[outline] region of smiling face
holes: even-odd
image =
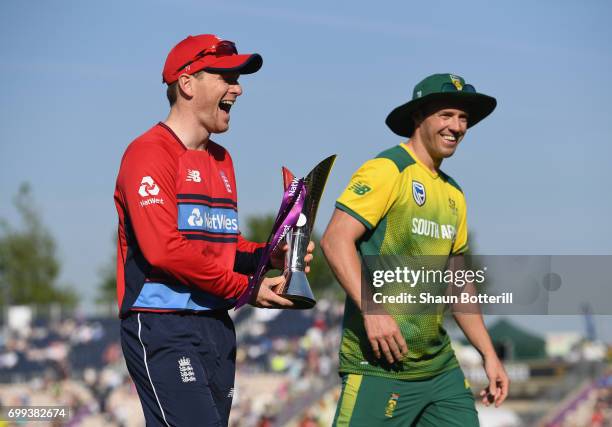
[[[242,89],[238,81],[239,73],[212,73],[204,72],[196,76],[190,76],[194,80],[192,83],[192,98],[191,100],[193,111],[201,125],[210,133],[221,133],[229,130],[230,110],[238,96],[242,95]]]
[[[429,156],[435,164],[439,164],[442,160],[453,155],[458,145],[463,138],[467,130],[468,122],[468,114],[460,105],[445,103],[436,103],[429,106],[422,116],[416,118],[415,136],[422,144]]]

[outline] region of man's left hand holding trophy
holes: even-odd
[[[286,276],[282,275],[274,277],[264,277],[260,283],[259,290],[251,299],[250,304],[256,307],[265,308],[289,308],[293,307],[294,303],[288,299],[284,298],[276,293],[275,290],[283,288],[286,280]],[[272,254],[270,258],[270,265],[275,269],[283,271],[285,268],[285,263],[286,255],[289,247],[286,243],[281,247],[277,248]],[[307,253],[304,259],[306,265],[305,272],[310,273],[310,263],[313,259],[313,253],[315,246],[314,242],[311,240],[307,248]]]

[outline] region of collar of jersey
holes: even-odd
[[[403,149],[407,151],[408,153],[412,158],[424,171],[430,175],[432,179],[436,179],[440,176],[437,172],[433,172],[420,161],[420,160],[414,153],[406,144],[407,143],[401,143],[400,145]]]

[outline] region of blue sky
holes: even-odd
[[[112,239],[117,222],[112,196],[119,160],[129,142],[168,114],[161,72],[167,51],[187,34],[214,33],[236,42],[240,51],[261,53],[265,63],[260,73],[242,78],[244,93],[232,110],[231,131],[214,139],[232,151],[238,179],[240,216],[275,211],[280,199],[281,164],[302,175],[326,155],[339,154],[317,219],[321,230],[331,214],[333,203],[355,168],[368,158],[401,140],[386,128],[383,121],[390,110],[409,99],[415,82],[436,71],[460,74],[481,91],[497,97],[499,105],[494,114],[470,131],[456,155],[442,167],[463,186],[468,203],[470,228],[476,233],[479,252],[490,254],[612,254],[612,203],[608,183],[612,156],[610,112],[612,61],[610,52],[612,5],[607,1],[471,2],[397,2],[317,1],[303,2],[97,1],[4,1],[0,3],[0,77],[4,83],[0,100],[0,217],[18,220],[10,200],[23,180],[31,183],[42,217],[58,240],[63,282],[72,283],[89,302],[98,283],[98,270],[113,254]]]

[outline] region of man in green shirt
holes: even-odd
[[[386,260],[405,257],[434,256],[442,266],[463,266],[463,255],[468,249],[465,199],[459,184],[439,169],[443,160],[453,155],[469,128],[490,114],[496,106],[495,98],[479,93],[461,77],[450,74],[435,74],[421,81],[414,89],[412,100],[391,112],[385,123],[396,133],[409,139],[366,162],[357,170],[336,204],[336,209],[321,242],[321,246],[331,267],[347,294],[340,354],[340,372],[343,378],[343,387],[334,422],[336,426],[450,426],[478,426],[478,419],[471,390],[458,364],[443,324],[443,313],[440,309],[420,314],[406,311],[404,305],[384,304],[384,312],[368,310],[374,294],[397,294],[405,284],[396,282],[376,289],[369,285],[362,294],[362,261],[368,270],[373,259]],[[481,394],[484,404],[500,405],[507,397],[509,380],[495,352],[481,315],[473,306],[461,307],[457,304],[454,311],[456,321],[470,341],[482,355],[489,385]]]

